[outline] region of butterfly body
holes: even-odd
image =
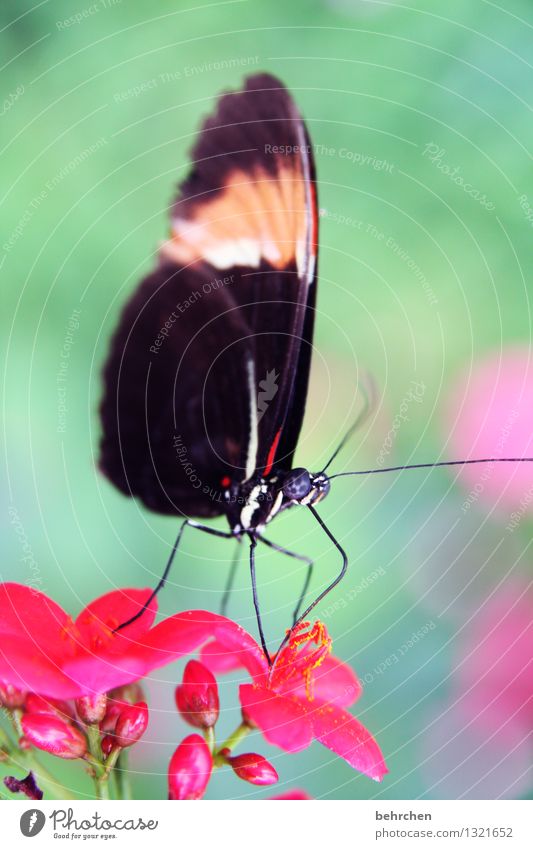
[[[299,467],[283,474],[274,473],[269,479],[260,477],[247,481],[244,485],[236,483],[224,492],[224,497],[227,507],[227,517],[233,533],[239,535],[248,532],[262,533],[266,525],[272,521],[279,513],[297,505],[316,504],[329,493],[329,478],[322,472],[314,475]]]

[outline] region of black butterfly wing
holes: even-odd
[[[101,468],[122,492],[139,497],[147,506],[159,512],[211,517],[225,511],[221,490],[229,480],[244,481],[258,471],[268,473],[274,465],[289,468],[303,418],[309,369],[316,284],[317,213],[312,153],[305,127],[287,90],[272,76],[258,75],[249,79],[243,90],[221,96],[215,112],[205,123],[193,152],[193,168],[173,206],[171,237],[160,246],[161,267],[143,281],[124,311],[104,371],[104,395],[101,406],[102,425]]]
[[[304,414],[310,365],[316,291],[318,223],[315,169],[312,148],[305,125],[290,95],[278,79],[264,73],[249,78],[243,90],[222,95],[213,114],[206,120],[192,153],[194,167],[172,209],[172,237],[162,245],[162,254],[178,263],[206,260],[222,271],[248,266],[233,294],[241,308],[253,340],[257,408],[256,461],[253,471],[268,474],[273,466],[290,469]],[[248,462],[243,461],[249,475],[254,445],[247,445]]]
[[[204,268],[180,269],[170,264],[164,264],[143,281],[125,308],[113,339],[104,372],[104,393],[100,409],[103,431],[100,454],[100,468],[123,493],[140,498],[147,507],[158,512],[206,517],[224,513],[220,482],[226,477],[233,479],[241,462],[242,447],[249,439],[248,363],[251,359],[248,330],[229,290],[234,282],[230,275],[218,276]]]

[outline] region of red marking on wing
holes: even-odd
[[[264,476],[267,476],[271,472],[273,465],[275,456],[281,435],[282,429],[281,427],[276,434],[273,441],[268,454],[266,464],[264,470]]]

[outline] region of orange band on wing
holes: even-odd
[[[297,157],[278,159],[275,175],[258,166],[250,173],[235,169],[229,174],[224,187],[207,197],[189,200],[180,216],[179,203],[175,206],[171,238],[163,243],[160,250],[163,257],[180,265],[202,260],[220,269],[241,266],[258,267],[263,259],[280,270],[294,261],[298,245],[305,242],[306,226],[305,184]]]

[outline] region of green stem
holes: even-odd
[[[12,752],[10,751],[14,748],[14,744],[12,740],[5,730],[0,726],[0,747],[7,753]]]
[[[122,749],[119,754],[117,761],[117,765],[114,773],[116,778],[118,797],[119,799],[128,800],[132,799],[130,778],[128,770],[128,754],[127,749]]]
[[[250,733],[251,729],[249,725],[244,722],[243,721],[218,749],[220,750],[226,748],[232,750]]]
[[[101,764],[102,753],[101,746],[100,733],[98,725],[87,725],[85,729],[88,743],[89,751],[93,759],[99,764]]]
[[[102,761],[102,756],[100,732],[98,726],[96,725],[86,725],[86,732],[88,743],[89,751],[85,757],[86,762],[90,764],[92,776],[94,781],[95,791],[95,795],[98,800],[110,799],[108,779],[109,777],[109,772],[106,766]]]
[[[117,763],[122,750],[118,746],[112,750],[105,763],[105,777],[108,778]]]
[[[19,709],[14,709],[11,713],[11,719],[15,732],[17,739],[19,739],[24,736],[24,733],[21,725],[22,711]]]
[[[214,752],[216,744],[215,733],[213,726],[204,729],[204,738],[212,754]]]
[[[104,765],[98,760],[94,758],[91,754],[87,753],[84,758],[85,762],[90,765],[89,773],[94,780],[95,796],[98,799],[104,799],[109,798],[108,776],[106,774]]]
[[[97,778],[96,777],[95,782],[96,799],[101,800],[110,800],[109,784],[107,779]]]
[[[243,721],[228,738],[218,748],[214,753],[213,757],[214,767],[220,767],[226,763],[225,757],[220,753],[227,748],[231,751],[251,732],[252,728]]]

